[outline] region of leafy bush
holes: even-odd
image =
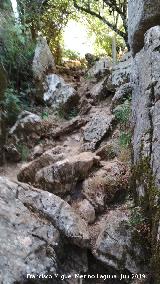
[[[79,52],[68,49],[65,49],[63,52],[63,57],[68,59],[71,60],[79,60],[80,58],[80,53]]]
[[[14,83],[15,88],[19,90],[19,89],[23,87],[27,84],[26,82],[30,81],[32,77],[32,61],[34,53],[35,44],[30,38],[30,36],[27,31],[28,29],[27,25],[24,26],[14,22],[12,18],[8,16],[2,21],[1,34],[0,34],[2,45],[2,49],[0,55],[0,60],[7,71],[9,81]]]
[[[126,127],[129,123],[129,121],[131,113],[130,101],[127,100],[124,102],[125,103],[116,108],[115,112],[115,116],[118,122],[119,121],[121,124],[122,125]]]
[[[119,142],[121,147],[126,148],[130,146],[131,140],[130,123],[131,110],[130,101],[128,100],[126,100],[123,104],[117,107],[114,111],[115,116],[117,121],[118,122],[120,123],[120,127],[121,133],[120,132]]]
[[[129,221],[131,226],[133,226],[141,224],[144,222],[144,217],[143,215],[140,207],[137,207],[133,208],[131,213],[131,217]]]
[[[26,160],[27,162],[30,153],[29,149],[26,145],[20,144],[19,145],[18,143],[17,148],[21,155],[21,160],[25,162]]]
[[[124,147],[128,147],[130,145],[131,141],[131,136],[130,132],[121,132],[120,134],[119,143],[120,141],[120,146],[126,148]]]
[[[41,115],[41,116],[43,120],[48,119],[49,115],[50,114],[46,111],[43,111]]]
[[[7,88],[5,92],[4,99],[5,100],[1,101],[1,105],[4,111],[6,118],[7,121],[9,125],[10,125],[14,124],[21,110],[21,104],[19,99],[17,95],[17,93],[14,89],[10,88]]]

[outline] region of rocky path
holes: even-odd
[[[114,114],[114,107],[124,102],[128,89],[113,97],[116,85],[112,83],[111,77],[112,73],[112,66],[108,59],[102,59],[87,72],[89,79],[83,78],[74,90],[65,83],[63,79],[54,74],[47,75],[48,94],[45,90],[45,96],[48,106],[43,109],[48,111],[46,118],[42,118],[37,108],[34,113],[24,111],[19,117],[16,123],[10,130],[6,153],[12,160],[12,165],[8,162],[6,166],[0,169],[0,214],[3,220],[0,224],[3,233],[0,237],[0,248],[2,259],[0,266],[5,272],[0,279],[3,284],[16,283],[31,283],[25,278],[27,274],[35,275],[37,283],[42,283],[38,277],[43,274],[52,276],[52,282],[48,279],[46,283],[58,283],[79,284],[81,280],[74,276],[80,274],[92,275],[103,274],[115,274],[117,278],[113,279],[83,279],[83,284],[113,283],[118,284],[120,273],[124,272],[128,275],[145,272],[146,268],[144,261],[144,251],[139,244],[134,243],[134,231],[130,224],[132,203],[127,202],[130,170],[130,156],[122,159],[123,149],[119,145],[120,131],[120,125]],[[125,64],[124,81],[128,80],[128,73],[126,76],[126,58],[113,73],[116,78],[121,75]],[[64,117],[54,111],[55,103],[57,108],[63,110]],[[25,162],[20,162],[27,148],[28,150]],[[78,113],[71,112],[67,118],[68,110],[74,110],[73,105]],[[121,283],[132,283],[124,280]],[[62,275],[66,279],[62,282]]]

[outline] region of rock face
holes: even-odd
[[[85,254],[83,249],[89,246],[89,237],[86,224],[79,216],[75,214],[71,207],[65,202],[58,197],[46,192],[34,188],[24,184],[12,182],[7,179],[0,177],[0,228],[1,232],[0,237],[0,249],[1,253],[0,270],[4,272],[0,274],[0,282],[6,284],[21,283],[26,283],[27,278],[27,274],[41,275],[42,274],[50,274],[53,278],[51,282],[56,284],[60,283],[54,274],[70,273],[77,272],[80,273],[81,270],[76,271],[77,261],[83,271],[85,271],[87,265]],[[70,242],[82,248],[79,250],[71,249],[72,245],[70,247],[69,255],[70,257],[67,265],[67,257],[60,250],[67,250],[63,246],[61,235]],[[41,283],[42,279],[37,278],[35,283]],[[65,256],[65,268],[62,260]],[[59,267],[59,260],[61,263],[61,267]],[[82,257],[82,263],[80,260]]]
[[[109,211],[108,215],[107,215],[105,220],[105,224],[102,229],[96,242],[94,254],[97,258],[107,265],[117,269],[122,269],[128,271],[132,273],[144,273],[146,268],[145,267],[145,256],[142,250],[140,245],[134,241],[134,237],[132,229],[129,223],[130,217],[130,212],[128,209],[119,207],[121,208]]]
[[[134,160],[134,177],[136,188],[135,196],[137,200],[145,210],[149,208],[152,213],[152,229],[151,227],[152,235],[152,259],[155,283],[159,283],[160,279],[159,267],[160,261],[159,238],[158,228],[159,226],[159,203],[160,173],[159,160],[160,162],[160,128],[159,124],[160,112],[160,102],[159,98],[160,82],[160,36],[160,26],[156,26],[147,31],[144,40],[144,47],[140,52],[136,54],[133,64],[132,71],[133,99],[132,105],[134,133],[133,138]],[[152,1],[157,9],[156,2],[159,6],[159,1]],[[152,11],[152,5],[149,0],[151,7],[151,13]]]
[[[56,109],[61,108],[65,111],[70,110],[75,106],[77,105],[78,101],[78,96],[74,88],[69,85],[65,84],[64,79],[59,76],[55,74],[51,74],[47,76],[46,75],[45,86],[46,91],[44,94],[43,101],[49,106],[51,106]]]
[[[157,0],[146,0],[148,1],[142,0],[130,0],[128,5],[129,5],[128,9],[129,13],[128,17],[129,19],[128,28],[129,26],[129,43],[132,49],[133,54],[137,53],[138,52],[143,48],[144,42],[144,35],[147,30],[152,27],[158,25],[160,25],[160,2]]]
[[[33,74],[35,80],[43,82],[45,77],[45,76],[48,72],[51,73],[55,71],[55,65],[53,56],[48,46],[46,39],[42,37],[39,37],[37,41],[37,45],[35,51],[35,53],[32,66]]]
[[[66,192],[70,192],[76,185],[78,181],[82,181],[85,177],[86,178],[89,173],[89,172],[93,166],[94,165],[99,161],[99,157],[89,152],[85,152],[80,154],[55,163],[53,165],[46,167],[42,169],[36,173],[36,182],[39,186],[45,190],[47,190],[56,193],[63,194]]]
[[[133,88],[133,112],[134,134],[133,140],[134,150],[134,160],[136,164],[140,159],[148,157],[152,159],[153,171],[155,175],[157,186],[160,186],[158,180],[160,176],[158,161],[159,142],[158,133],[159,129],[158,124],[159,110],[159,105],[160,71],[160,67],[158,63],[160,58],[159,48],[160,40],[160,27],[159,26],[152,28],[146,33],[145,38],[145,44],[144,48],[136,56],[134,60],[132,76]]]

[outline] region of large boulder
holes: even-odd
[[[36,182],[42,189],[50,191],[59,194],[63,194],[67,192],[70,192],[76,185],[78,181],[81,181],[87,177],[92,167],[99,161],[99,157],[94,155],[90,152],[84,152],[78,155],[72,156],[61,161],[59,161],[51,165],[40,170],[36,173]]]
[[[144,35],[147,30],[152,27],[158,25],[160,25],[160,1],[158,0],[130,0],[128,3],[128,10],[129,16],[128,14],[129,21],[128,25],[129,29],[129,43],[133,53],[134,54],[140,51],[142,48],[144,44]]]
[[[110,114],[106,114],[105,112],[100,112],[102,113],[97,112],[86,125],[83,132],[84,142],[87,144],[83,146],[86,147],[89,149],[95,149],[96,145],[108,134],[112,127],[113,122],[114,120],[114,116]]]
[[[41,127],[41,121],[42,121],[41,117],[37,115],[27,111],[22,111],[24,112],[21,112],[14,126],[10,129],[9,134],[10,136],[15,138],[16,142],[23,141],[29,141],[35,138],[36,134],[39,138],[39,134]]]
[[[32,161],[22,166],[22,167],[17,177],[19,181],[34,184],[35,182],[35,176],[37,172],[41,169],[54,163],[63,159],[64,159],[64,154],[62,149],[63,148],[58,146],[54,148],[46,151],[39,157]]]
[[[43,96],[43,99],[45,103],[49,106],[51,106],[55,109],[61,109],[64,113],[68,111],[71,111],[75,106],[76,108],[79,98],[74,88],[68,84],[66,84],[64,80],[59,76],[55,74],[49,74],[51,75],[47,75],[45,81],[45,92]]]
[[[55,70],[55,65],[53,56],[51,52],[47,43],[46,39],[42,37],[39,37],[37,40],[37,45],[35,51],[32,67],[33,72],[33,76],[36,81],[38,81],[43,82],[45,77],[47,73],[53,73]]]
[[[95,249],[93,251],[94,255],[101,261],[108,266],[117,269],[115,270],[127,271],[130,273],[139,273],[143,274],[143,273],[147,272],[145,254],[145,252],[142,247],[141,243],[135,240],[134,228],[130,224],[131,216],[131,212],[126,206],[122,206],[116,209],[111,210],[107,213],[99,235],[95,245]]]
[[[78,216],[68,204],[58,197],[50,193],[36,189],[27,185],[16,182],[12,182],[5,178],[0,177],[0,233],[0,272],[0,282],[6,284],[25,283],[32,280],[27,279],[27,274],[35,275],[36,283],[42,283],[41,274],[52,275],[52,279],[49,283],[53,283],[57,284],[61,282],[57,277],[59,275],[76,272],[77,273],[84,271],[84,263],[86,270],[87,262],[84,248],[88,247],[89,243],[89,236],[86,223]],[[65,238],[66,248],[62,240]]]
[[[90,175],[90,177],[83,182],[82,188],[82,192],[86,199],[90,201],[90,202],[94,207],[96,211],[101,212],[102,211],[109,205],[113,202],[115,198],[116,198],[118,202],[118,196],[122,198],[126,197],[125,196],[128,184],[128,176],[129,174],[127,169],[125,165],[117,160],[113,161],[105,162],[102,163],[103,167],[96,172]]]

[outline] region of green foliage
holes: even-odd
[[[47,111],[43,111],[41,115],[42,119],[44,120],[48,118],[49,117],[49,113]]]
[[[129,123],[129,121],[131,113],[130,101],[128,100],[127,100],[124,102],[125,103],[119,106],[115,109],[115,116],[117,120],[118,121],[122,124],[120,125],[124,125],[126,128]]]
[[[18,5],[21,22],[24,26],[27,24],[33,39],[35,41],[39,31],[46,38],[49,46],[51,50],[54,55],[56,63],[59,64],[61,63],[62,53],[63,39],[62,35],[63,29],[67,23],[69,18],[73,11],[73,5],[72,1],[64,0],[51,0],[45,1],[25,0],[18,0]]]
[[[130,122],[131,110],[131,104],[130,100],[126,100],[123,104],[117,107],[114,112],[117,121],[120,125],[120,130],[121,130],[120,134],[119,141],[120,146],[124,148],[128,148],[130,146],[131,140]]]
[[[72,14],[73,10],[73,5],[72,1],[64,0],[48,0],[44,8],[41,18],[41,31],[42,33],[46,38],[50,48],[55,58],[57,64],[60,64],[63,54],[63,50],[62,52],[63,46],[63,30]]]
[[[7,88],[5,92],[4,99],[5,100],[1,101],[1,105],[4,111],[8,124],[14,124],[16,120],[18,115],[19,115],[21,108],[20,101],[17,95],[17,93],[14,89],[10,88]]]
[[[131,216],[129,222],[132,227],[139,226],[137,225],[142,225],[145,221],[145,219],[142,213],[142,209],[139,207],[134,207],[133,209],[132,207]]]
[[[17,147],[17,149],[21,155],[21,159],[23,162],[27,161],[29,156],[30,152],[29,148],[25,145],[23,144],[18,144]]]
[[[10,82],[14,82],[15,88],[18,89],[22,88],[26,81],[31,80],[32,76],[32,69],[31,69],[34,52],[35,44],[31,40],[29,35],[27,32],[27,27],[14,22],[12,18],[7,15],[4,21],[3,21],[0,35],[2,43],[2,51],[0,54],[0,60],[4,66],[7,71],[9,80]]]
[[[121,131],[120,136],[119,140],[120,146],[125,148],[129,147],[129,146],[131,142],[131,133],[129,132],[122,132]]]
[[[101,24],[105,24],[106,28],[106,34],[107,32],[107,28],[108,28],[124,39],[127,44],[128,39],[127,32],[128,27],[127,24],[127,2],[126,0],[118,1],[106,1],[108,0],[101,1],[89,0],[91,1],[85,0],[73,0],[75,8],[79,11],[81,12],[85,15],[91,18],[92,18],[93,25],[94,27],[94,22],[95,24],[98,19],[100,26]]]
[[[94,49],[94,53],[99,56],[105,55],[112,56],[112,45],[113,31],[102,22],[98,19],[94,18],[88,16],[86,20],[89,33],[89,36],[93,36],[95,39]],[[125,46],[125,43],[123,39],[119,36],[115,34],[116,41],[116,45],[117,53],[120,49],[124,50]],[[108,18],[111,20],[109,21],[113,21],[113,17],[108,13]]]
[[[68,59],[71,60],[79,60],[80,58],[80,53],[69,49],[64,49],[63,53],[63,57]]]

